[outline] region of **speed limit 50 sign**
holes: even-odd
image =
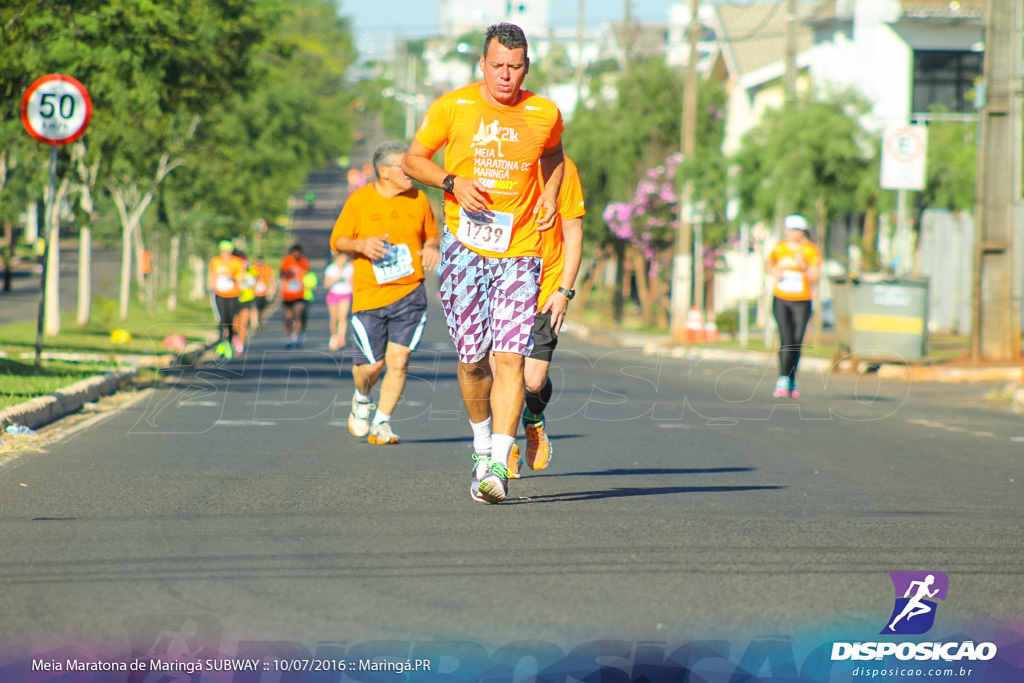
[[[61,74],[49,74],[38,79],[28,88],[22,100],[21,113],[23,124],[30,135],[42,142],[53,145],[61,145],[71,143],[83,135],[92,115],[92,104],[86,88],[75,78]]]

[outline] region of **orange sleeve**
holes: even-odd
[[[820,266],[822,262],[820,251],[816,245],[810,244],[805,247],[805,259],[809,266]]]
[[[576,165],[566,157],[565,162],[565,172],[559,194],[559,216],[562,220],[579,218],[585,215],[586,211],[581,182]]]
[[[556,107],[557,118],[554,125],[551,127],[551,131],[547,141],[544,146],[545,149],[550,149],[556,146],[561,140],[561,135],[564,128],[564,123],[559,109]]]
[[[416,141],[431,152],[436,152],[447,143],[449,132],[449,120],[450,116],[449,97],[443,95],[431,104],[415,137]]]

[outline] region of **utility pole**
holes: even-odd
[[[1022,87],[1022,15],[1024,8],[1019,0],[988,0],[986,4],[986,30],[984,68],[985,102],[980,119],[980,140],[977,179],[977,234],[975,250],[975,276],[972,295],[973,316],[971,350],[972,360],[995,361],[1018,360],[1021,355],[1021,257],[1024,250],[1021,239],[1022,217],[1021,203]]]
[[[576,37],[577,63],[575,77],[576,101],[576,106],[579,107],[582,100],[582,87],[585,69],[584,64],[584,33],[585,25],[584,21],[585,11],[585,0],[577,0],[577,33]]]
[[[796,103],[797,66],[797,22],[798,0],[786,0],[785,50],[784,75],[784,93],[786,106],[790,107]]]
[[[671,296],[670,332],[674,341],[685,341],[685,319],[692,302],[693,283],[692,279],[693,259],[692,186],[688,183],[680,189],[677,218],[678,228],[675,236]],[[695,149],[696,137],[699,81],[697,69],[698,53],[697,47],[700,35],[699,8],[700,0],[691,0],[690,23],[688,29],[689,57],[685,76],[682,109],[682,126],[680,152],[685,162]]]

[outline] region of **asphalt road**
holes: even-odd
[[[877,638],[893,606],[892,571],[942,571],[950,577],[950,591],[940,610],[942,635],[1005,627],[1024,612],[1021,472],[1024,426],[1006,406],[987,401],[982,385],[917,385],[805,373],[800,401],[771,399],[773,369],[692,362],[564,339],[551,373],[558,388],[548,414],[555,452],[552,467],[512,483],[507,504],[473,504],[468,495],[471,441],[455,378],[455,357],[436,306],[393,424],[403,443],[393,447],[370,446],[351,437],[345,425],[351,393],[350,358],[326,349],[326,309],[314,305],[307,345],[285,352],[279,319],[273,320],[241,359],[172,374],[167,384],[77,429],[48,428],[42,448],[0,466],[0,534],[6,549],[0,562],[0,655],[57,649],[152,651],[161,631],[186,631],[211,652],[331,653],[452,640],[489,651],[526,640],[541,652],[565,652],[598,639],[669,644],[720,637],[736,642],[777,633],[797,643],[802,634],[827,632],[861,640]]]

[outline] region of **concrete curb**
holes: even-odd
[[[137,378],[138,370],[133,368],[108,372],[103,375],[83,380],[45,396],[36,398],[0,411],[0,427],[5,428],[10,424],[24,425],[33,429],[44,426],[81,409],[85,404],[114,393]]]
[[[862,361],[855,366],[851,360],[843,360],[837,363],[832,359],[805,355],[801,360],[801,368],[813,368],[821,372],[855,372],[859,374],[876,371],[879,378],[886,379],[925,382],[960,383],[979,382],[1010,382],[1006,392],[1012,396],[1015,403],[1024,405],[1024,369],[1017,365],[995,366],[972,366],[941,364],[886,364],[876,365]],[[665,355],[670,357],[733,363],[757,366],[774,364],[777,357],[775,353],[737,349],[722,349],[698,345],[694,346],[673,344],[667,337],[603,330],[593,330],[577,322],[569,321],[565,331],[583,340],[598,344],[606,343],[640,348],[645,355]]]

